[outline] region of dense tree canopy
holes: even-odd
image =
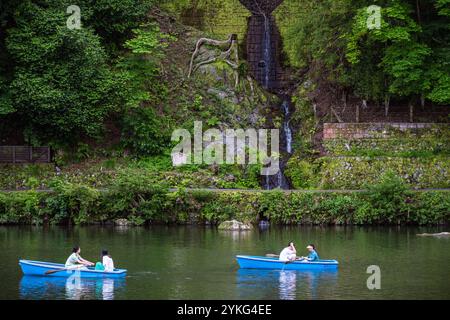
[[[290,61],[294,66],[305,67],[315,63],[321,66],[320,72],[326,72],[330,80],[351,88],[354,93],[365,99],[381,100],[389,96],[413,98],[421,97],[440,104],[450,104],[450,25],[449,20],[450,0],[393,0],[386,1],[348,0],[300,1],[286,0],[280,12],[290,11],[292,15],[288,18],[280,13],[280,19],[291,19],[284,31],[285,39],[285,47],[289,54]],[[381,8],[380,28],[368,28],[371,13],[368,9],[372,4]],[[294,6],[297,10],[291,10]]]
[[[65,25],[69,15],[65,9],[72,3],[62,0],[30,1],[12,1],[1,2],[2,9],[0,18],[2,31],[0,65],[0,116],[4,124],[11,120],[24,131],[24,135],[28,141],[33,143],[62,142],[69,145],[84,137],[97,137],[101,132],[106,118],[113,111],[119,112],[126,104],[127,98],[124,83],[132,79],[126,73],[114,67],[113,60],[109,57],[116,55],[126,39],[130,37],[132,28],[137,28],[148,12],[151,2],[138,0],[118,1],[78,1],[81,11],[82,29],[70,29]]]

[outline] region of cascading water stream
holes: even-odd
[[[278,77],[280,67],[277,60],[279,56],[278,51],[280,47],[280,36],[274,19],[272,13],[284,0],[240,0],[241,3],[249,9],[252,15],[249,21],[249,28],[247,31],[247,51],[251,68],[254,76],[264,89],[272,93],[276,93],[280,96],[282,103],[279,107],[279,112],[283,114],[283,123],[281,128],[280,147],[279,151],[280,155],[279,163],[280,169],[276,175],[264,175],[262,183],[264,189],[272,189],[276,188],[289,189],[290,185],[283,172],[287,162],[287,158],[292,154],[292,130],[290,126],[290,108],[291,100],[286,94],[281,92]],[[256,44],[254,36],[257,39]]]
[[[290,120],[290,112],[289,108],[290,104],[290,100],[285,97],[280,107],[281,110],[284,115],[281,136],[282,134],[282,139],[285,143],[280,146],[281,148],[280,152],[284,152],[290,155],[292,154],[292,130],[289,124]],[[289,189],[289,184],[286,178],[283,173],[283,170],[285,166],[287,161],[280,159],[280,169],[277,174],[273,177],[266,174],[264,182],[264,189],[268,190],[276,188]]]
[[[290,120],[289,103],[286,99],[282,104],[284,115],[283,129],[286,141],[286,152],[290,154],[292,154],[292,131],[289,124]]]

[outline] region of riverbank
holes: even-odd
[[[341,190],[325,191],[287,192],[280,190],[267,191],[251,190],[231,190],[224,192],[213,190],[170,189],[167,185],[139,175],[121,175],[116,178],[108,189],[99,190],[86,185],[69,183],[61,180],[54,181],[51,187],[51,192],[40,192],[36,190],[0,193],[0,224],[111,224],[120,219],[130,225],[162,224],[217,224],[227,220],[234,219],[249,223],[257,223],[262,220],[266,220],[273,224],[288,225],[294,224],[333,225],[397,225],[401,224],[416,225],[432,225],[447,224],[450,220],[450,192],[446,190],[432,190],[414,191],[398,177],[388,174],[381,177],[378,183],[371,185],[365,190],[346,191]]]

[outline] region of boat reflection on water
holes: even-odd
[[[320,292],[323,290],[328,291],[332,290],[337,284],[338,270],[313,270],[309,271],[287,270],[273,270],[251,269],[239,269],[237,272],[237,287],[240,299],[272,299],[273,296],[278,296],[280,300],[313,299],[319,299],[321,296]]]
[[[296,299],[297,277],[297,271],[293,270],[281,270],[279,273],[279,298],[282,300],[294,300]]]
[[[113,300],[116,293],[125,287],[125,279],[99,278],[81,278],[73,275],[67,278],[58,277],[23,276],[20,282],[20,298],[37,300],[46,299],[58,299],[81,300],[87,299],[108,300]]]

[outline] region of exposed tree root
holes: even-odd
[[[235,82],[235,87],[237,87],[239,80],[239,74],[237,70],[239,66],[238,49],[237,38],[236,34],[231,34],[227,40],[222,41],[213,39],[205,38],[201,38],[197,41],[196,46],[191,58],[188,76],[189,79],[197,69],[203,65],[209,64],[221,60],[227,64],[234,70]],[[217,47],[223,51],[216,56],[207,60],[195,63],[195,60],[199,53],[202,46],[207,45]]]

